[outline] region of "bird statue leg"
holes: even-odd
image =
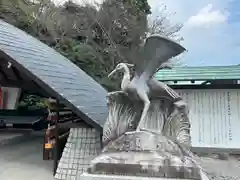
[[[142,130],[140,128],[142,124],[143,123],[145,118],[147,114],[147,112],[150,106],[150,101],[147,94],[146,93],[146,92],[141,91],[139,92],[138,93],[139,98],[143,101],[144,105],[142,113],[138,126],[136,130],[138,131]]]

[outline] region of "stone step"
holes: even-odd
[[[150,180],[148,179],[155,180],[180,180],[179,178],[175,179],[177,178],[160,178],[150,177],[152,178],[147,177],[131,176],[122,176],[118,175],[120,176],[112,175],[95,175],[86,173],[82,173],[84,174],[81,174],[81,176],[77,177],[76,180]],[[192,179],[180,179],[183,180],[194,180]]]

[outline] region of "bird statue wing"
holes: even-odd
[[[158,35],[151,35],[146,39],[144,44],[140,52],[140,58],[136,64],[135,62],[136,68],[135,75],[144,79],[147,80],[153,76],[160,67],[170,59],[180,54],[185,51],[185,48],[180,45],[172,40],[162,36]]]

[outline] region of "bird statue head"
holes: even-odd
[[[123,71],[127,69],[128,71],[129,67],[134,67],[134,64],[123,63],[119,63],[115,68],[108,76],[109,77],[110,77],[115,73],[121,71]]]

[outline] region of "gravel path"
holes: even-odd
[[[240,163],[237,159],[231,158],[228,160],[221,160],[210,158],[201,158],[201,164],[204,169],[207,173],[211,180],[240,180]]]
[[[42,147],[43,137],[38,135],[31,135],[31,136],[19,139],[18,143],[10,144],[0,145],[0,179],[3,180],[53,180],[52,169],[52,161],[42,161]]]

